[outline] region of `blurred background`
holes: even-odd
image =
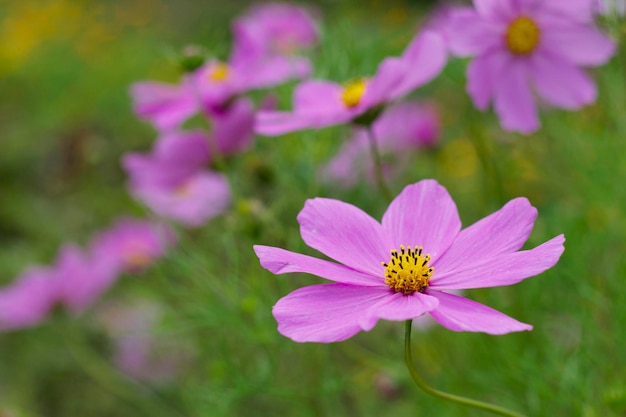
[[[344,416],[485,415],[428,397],[413,386],[402,361],[403,324],[381,321],[374,330],[338,344],[297,344],[278,334],[270,307],[290,290],[322,280],[305,275],[274,276],[260,267],[251,245],[264,244],[315,255],[300,239],[296,216],[307,198],[322,196],[349,201],[379,219],[387,205],[372,183],[344,189],[320,181],[319,166],[329,160],[349,134],[343,127],[289,134],[279,138],[257,137],[252,149],[226,163],[234,200],[228,213],[198,229],[177,231],[179,244],[146,271],[122,279],[94,305],[77,317],[59,309],[36,327],[0,333],[0,417],[60,416]],[[437,178],[455,198],[465,226],[490,213],[515,196],[526,196],[540,211],[528,248],[564,232],[567,249],[559,264],[550,271],[512,287],[472,290],[467,296],[536,326],[533,332],[495,337],[483,334],[455,333],[436,326],[415,331],[415,361],[427,381],[440,389],[493,402],[535,416],[626,416],[626,355],[621,347],[626,340],[625,249],[626,160],[624,156],[626,52],[621,41],[618,52],[609,64],[592,72],[600,90],[597,103],[578,112],[542,109],[542,129],[529,137],[502,131],[494,114],[475,111],[465,91],[465,60],[451,59],[442,75],[414,96],[433,103],[441,117],[441,136],[437,147],[419,153],[391,187],[394,194],[422,178]],[[85,245],[92,235],[123,215],[148,218],[152,215],[128,195],[120,158],[127,151],[149,151],[157,132],[133,114],[128,87],[138,80],[178,81],[182,49],[198,44],[212,56],[227,58],[231,45],[230,22],[254,3],[246,1],[178,1],[0,0],[0,285],[7,286],[31,265],[49,265],[66,241]],[[435,1],[326,1],[308,4],[320,18],[321,43],[309,53],[316,77],[343,81],[374,72],[383,57],[400,54],[433,10]],[[614,15],[599,22],[618,41],[624,37],[623,21]],[[279,108],[289,108],[294,81],[275,88]]]

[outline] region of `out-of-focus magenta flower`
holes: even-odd
[[[467,89],[476,107],[485,111],[492,101],[504,129],[530,133],[540,128],[533,91],[549,104],[566,109],[578,109],[596,100],[596,86],[587,73],[579,67],[591,67],[604,64],[614,53],[616,45],[593,25],[593,0],[556,0],[546,1],[524,0],[474,0],[475,9],[469,9],[455,13],[450,19],[448,31],[450,49],[454,54],[475,57],[467,69],[468,82]]]
[[[439,137],[440,128],[438,114],[432,106],[419,104],[414,102],[405,102],[390,107],[372,124],[372,131],[379,150],[383,156],[388,155],[393,156],[392,164],[384,164],[383,173],[389,176],[393,175],[406,166],[411,157],[411,152],[406,151],[434,146]],[[370,142],[367,130],[356,126],[354,137],[343,144],[338,153],[322,170],[322,176],[326,179],[338,184],[348,187],[353,185],[363,177],[374,182],[374,166],[370,153]]]
[[[96,235],[91,242],[89,250],[93,257],[109,265],[119,273],[124,272],[136,273],[140,272],[165,255],[167,251],[176,241],[173,231],[164,224],[141,220],[123,218],[116,221],[111,228]]]
[[[188,227],[200,227],[210,219],[221,214],[229,207],[231,199],[230,187],[227,180],[223,175],[211,171],[203,170],[190,176],[174,187],[147,185],[136,185],[131,188],[131,194],[144,203],[160,217],[174,220]]]
[[[248,99],[242,98],[234,101],[226,108],[211,112],[212,129],[210,138],[221,155],[229,155],[238,153],[247,149],[251,144],[254,138],[255,111],[252,102]]]
[[[183,122],[201,110],[197,98],[194,94],[188,82],[183,81],[180,85],[171,84],[153,81],[135,82],[130,89],[130,93],[133,100],[133,109],[136,115],[143,119],[150,121],[158,131],[169,131],[175,129]]]
[[[113,343],[113,361],[120,370],[135,379],[153,382],[165,382],[174,378],[182,365],[188,359],[189,353],[179,340],[161,337],[154,334],[162,315],[162,307],[151,300],[138,300],[130,303],[112,302],[105,305],[97,311],[97,316],[111,338]]]
[[[366,113],[401,97],[437,76],[445,64],[447,58],[443,40],[438,34],[426,31],[415,38],[400,57],[386,58],[379,66],[375,75],[370,78],[359,78],[344,86],[328,81],[313,80],[301,83],[295,90],[293,100],[294,112],[258,112],[255,130],[257,133],[272,136],[309,128],[317,128],[354,121]]]
[[[37,325],[45,319],[57,301],[57,283],[54,271],[50,268],[34,267],[27,270],[10,285],[0,289],[0,331],[13,330]]]
[[[97,300],[115,281],[118,277],[120,272],[115,262],[108,262],[108,256],[102,257],[98,252],[86,254],[78,247],[70,244],[61,248],[54,269],[57,291],[58,302],[62,304],[75,314],[83,311]]]
[[[223,175],[212,172],[202,168],[210,158],[209,141],[229,136],[247,128],[238,124],[238,118],[235,117],[224,121],[211,137],[200,131],[176,132],[162,137],[158,140],[152,153],[148,155],[131,153],[124,156],[123,165],[130,178],[130,193],[145,204],[159,216],[175,220],[189,227],[198,227],[211,218],[223,212],[230,203],[230,188],[226,179]],[[232,152],[248,144],[243,142],[221,141],[216,140],[213,145],[219,148],[219,152]]]
[[[251,7],[248,12],[234,21],[233,26],[233,33],[235,41],[233,53],[233,60],[255,60],[274,55],[292,55],[302,49],[309,48],[317,44],[319,37],[319,31],[317,22],[308,11],[303,8],[284,3],[266,3]]]
[[[513,199],[498,211],[463,230],[455,204],[445,189],[434,180],[425,180],[409,186],[390,204],[380,223],[356,207],[337,200],[318,198],[308,200],[298,217],[302,237],[306,244],[338,262],[331,262],[277,248],[257,245],[254,249],[263,267],[275,274],[302,272],[312,274],[336,282],[300,288],[279,300],[273,309],[279,332],[295,341],[328,343],[344,340],[361,331],[370,331],[380,319],[402,321],[416,318],[428,313],[443,326],[454,331],[469,331],[499,334],[532,329],[530,325],[522,323],[482,304],[447,292],[451,290],[481,288],[514,284],[544,271],[555,265],[564,250],[564,236],[560,235],[531,250],[519,251],[531,232],[538,211],[524,198]]]

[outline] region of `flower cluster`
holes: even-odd
[[[122,273],[138,273],[163,256],[175,240],[172,231],[162,224],[124,218],[119,220],[109,229],[95,235],[85,251],[73,244],[66,244],[60,250],[56,260],[52,266],[44,267],[30,267],[10,285],[0,289],[0,330],[9,330],[38,325],[57,306],[63,307],[74,314],[80,313],[95,302],[117,279]]]

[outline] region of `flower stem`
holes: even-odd
[[[377,145],[375,136],[373,130],[371,126],[365,128],[367,133],[368,138],[370,147],[370,150],[374,164],[374,172],[377,185],[379,189],[389,203],[392,201],[393,197],[385,181],[383,174],[382,162],[379,150]]]
[[[404,350],[405,362],[412,378],[416,385],[428,394],[453,402],[477,408],[497,414],[505,416],[516,417],[527,417],[522,414],[494,405],[464,397],[459,396],[440,391],[431,387],[425,383],[413,365],[411,350],[411,342],[412,320],[407,320],[405,330],[405,345]]]

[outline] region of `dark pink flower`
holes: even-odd
[[[446,61],[446,53],[442,37],[432,32],[425,32],[415,38],[400,57],[387,58],[380,64],[375,75],[370,78],[359,78],[344,86],[328,81],[313,80],[301,83],[294,92],[293,112],[258,112],[255,130],[257,133],[272,136],[309,128],[319,128],[332,125],[351,122],[368,112],[399,98],[434,78],[441,71]]]
[[[151,154],[146,155],[131,153],[124,156],[123,165],[130,178],[129,192],[161,217],[175,220],[189,227],[199,227],[211,218],[223,212],[230,205],[230,188],[225,176],[202,168],[210,160],[210,148],[209,141],[241,133],[248,128],[236,117],[222,121],[214,135],[210,136],[201,131],[174,132],[159,138]],[[212,146],[217,147],[220,153],[237,151],[247,145],[246,141],[235,142],[215,140]]]
[[[299,50],[311,47],[318,43],[319,35],[318,24],[308,11],[303,8],[285,3],[264,3],[252,7],[245,14],[234,21],[233,26],[233,33],[235,41],[233,53],[233,59],[238,61],[262,59],[264,57],[276,55],[292,55]]]
[[[119,273],[124,272],[129,272],[133,273],[140,272],[165,255],[167,251],[176,241],[173,231],[164,224],[141,220],[122,218],[115,222],[112,227],[96,235],[91,242],[89,250],[93,257],[109,265]]]
[[[109,256],[97,256],[103,253],[85,253],[75,245],[65,245],[60,251],[54,267],[54,272],[57,288],[58,303],[62,304],[74,313],[80,313],[90,306],[117,280],[120,272],[115,262],[109,262]]]
[[[0,289],[0,330],[13,330],[37,325],[45,319],[57,301],[57,288],[54,271],[50,268],[34,267],[29,269],[20,276],[10,285]]]
[[[564,249],[564,236],[560,235],[533,249],[520,251],[531,231],[538,211],[524,198],[513,199],[498,211],[463,230],[455,204],[445,189],[434,180],[425,180],[409,186],[390,204],[380,223],[356,207],[337,200],[318,198],[308,200],[298,216],[302,238],[308,245],[340,263],[331,262],[273,247],[255,246],[255,251],[263,267],[276,274],[299,272],[310,273],[336,282],[300,288],[279,300],[272,310],[280,333],[298,342],[332,342],[344,340],[361,331],[370,331],[380,319],[402,321],[416,318],[428,313],[443,326],[454,331],[469,331],[499,334],[532,329],[530,325],[522,323],[482,304],[447,292],[451,290],[481,288],[514,284],[555,266]]]
[[[529,134],[540,127],[533,92],[548,103],[556,107],[573,110],[594,102],[597,95],[596,87],[592,79],[581,67],[592,67],[604,64],[614,53],[616,45],[593,25],[593,0],[474,0],[475,9],[469,9],[457,12],[451,17],[447,31],[451,51],[457,55],[475,57],[467,69],[467,89],[476,107],[485,111],[492,102],[503,128]]]
[[[393,158],[392,163],[384,166],[386,175],[391,175],[407,165],[412,155],[409,151],[434,146],[439,136],[440,128],[438,114],[432,106],[423,105],[413,102],[405,102],[390,107],[372,124],[372,131],[380,152],[384,159],[388,154]],[[365,129],[357,127],[353,138],[342,145],[338,153],[327,165],[322,168],[322,176],[326,179],[345,186],[353,186],[361,177],[374,181],[374,167],[370,151],[368,133]]]

